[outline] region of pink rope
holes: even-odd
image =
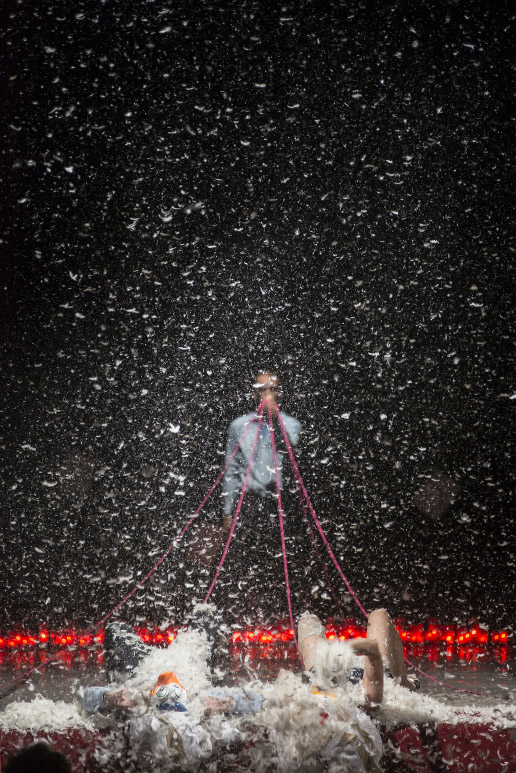
[[[193,522],[197,517],[219,483],[233,458],[234,458],[240,446],[242,441],[247,434],[251,426],[257,418],[254,415],[251,421],[246,428],[236,445],[234,450],[216,480],[210,488],[207,494],[192,516],[176,537],[167,550],[152,568],[145,576],[130,592],[130,593],[93,627],[88,633],[89,634],[108,619],[126,603],[134,594],[159,567],[171,552],[177,545]]]
[[[230,530],[227,542],[216,572],[204,601],[206,604],[212,592],[226,557],[234,532],[237,520],[239,516],[248,481],[253,460],[255,454],[262,422],[263,418],[263,400],[259,407],[258,425],[254,440],[249,462],[246,473],[242,489],[237,507]]]
[[[226,464],[209,490],[207,494],[195,511],[193,515],[175,538],[169,547],[143,579],[135,585],[133,589],[109,612],[100,620],[91,627],[83,636],[87,636],[93,634],[95,630],[105,622],[127,602],[134,594],[137,590],[141,589],[146,580],[155,572],[180,541],[190,526],[197,517],[219,483],[223,476],[227,468],[237,453],[244,438],[257,418],[256,414],[249,423],[236,445]],[[43,664],[22,673],[14,679],[4,683],[0,684],[0,689],[9,686],[54,663],[65,650],[63,649],[56,653]]]
[[[317,517],[307,492],[293,453],[291,445],[283,422],[278,411],[278,420],[281,427],[293,469],[299,485],[302,491],[312,516],[315,522],[322,539],[337,570],[354,600],[365,617],[369,616],[351,587],[340,566],[331,548],[320,523]]]
[[[312,529],[308,518],[308,514],[305,503],[300,496],[300,500],[303,511],[307,520],[307,529],[315,552],[318,559],[325,578],[328,589],[329,589],[336,606],[343,617],[345,615],[344,610],[335,592],[322,557],[316,542],[315,536]],[[300,490],[299,493],[301,495]]]
[[[329,589],[336,606],[344,617],[344,611],[331,582],[326,567],[316,542],[315,536],[310,524],[308,511],[297,478],[295,481],[301,507],[306,520],[307,531],[309,535],[315,552],[318,559],[325,578],[328,589]]]
[[[177,545],[209,499],[240,447],[241,443],[253,423],[258,419],[258,426],[245,479],[236,512],[222,558],[205,600],[205,603],[211,594],[227,554],[242,504],[263,418],[263,400],[259,407],[259,416],[253,416],[224,467],[205,497],[192,516],[162,556],[140,582],[107,614],[87,631],[85,636],[91,634],[121,608],[159,567],[170,553]],[[315,513],[296,462],[286,430],[278,411],[277,416],[286,444],[298,487],[302,492],[320,534],[333,562],[350,593],[366,618],[367,613],[349,584],[338,563]],[[296,647],[304,669],[303,662],[296,637],[292,611],[285,542],[282,507],[277,458],[271,413],[269,407],[269,424],[275,469],[282,548],[289,614]],[[24,672],[14,679],[0,685],[0,689],[10,686],[34,673],[42,670],[56,662],[65,649],[57,652],[45,663]],[[416,666],[405,657],[405,661],[419,673],[441,686],[456,691],[476,695],[489,696],[489,693],[472,691],[462,688],[457,688],[439,681]],[[319,555],[310,525],[307,520],[313,545]],[[304,502],[300,499],[306,517]],[[330,583],[330,589],[335,599]]]
[[[292,610],[291,599],[286,551],[281,494],[279,479],[278,463],[276,450],[274,428],[272,422],[272,416],[270,406],[268,404],[268,423],[272,447],[272,451],[276,481],[276,487],[278,502],[278,509],[284,569],[287,599],[290,621],[295,644],[303,669],[304,670],[304,662],[298,644]],[[279,418],[279,410],[277,414]]]
[[[311,513],[332,560],[350,593],[366,618],[368,617],[367,613],[349,584],[342,571],[325,536],[321,526],[317,518],[305,487],[298,467],[282,420],[278,411],[278,419],[284,436],[292,466],[298,483],[303,493]],[[483,692],[477,692],[461,688],[454,687],[442,682],[428,674],[418,667],[405,657],[405,662],[425,677],[433,681],[437,684],[445,688],[460,692],[477,695],[482,695],[492,697],[489,693]]]

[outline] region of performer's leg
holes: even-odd
[[[418,680],[410,680],[406,677],[403,644],[390,617],[384,608],[372,612],[368,618],[367,639],[355,639],[349,643],[356,654],[365,656],[362,684],[370,703],[380,703],[383,697],[384,663],[388,667],[394,680],[398,678],[400,685],[414,691],[420,688]],[[300,619],[298,627],[298,645],[307,671],[313,667],[319,642],[325,639],[323,626],[315,615],[305,612]],[[349,681],[357,683],[361,669],[352,669],[352,677],[348,676]],[[338,642],[329,645],[338,648]]]
[[[280,558],[281,552],[276,499],[271,496],[262,497],[250,494],[248,499],[252,504],[248,526],[249,538],[246,547],[246,554],[243,558],[247,570],[246,587],[248,588],[246,596],[247,611],[250,619],[259,624],[266,625],[273,623],[281,616],[281,610],[285,613],[287,608],[284,593],[284,585],[282,563]]]
[[[411,690],[416,690],[419,684],[407,679],[405,665],[403,643],[386,609],[377,609],[368,614],[367,639],[376,641],[382,661],[387,665],[394,679],[398,679],[401,685]],[[364,682],[366,681],[368,669],[367,664],[364,676]]]
[[[306,672],[313,667],[318,642],[325,639],[324,627],[318,618],[310,613],[306,612],[301,615],[298,625],[298,645],[304,664]]]
[[[243,501],[242,508],[233,537],[218,583],[219,585],[217,599],[224,599],[221,609],[222,618],[229,625],[236,625],[240,627],[245,624],[247,618],[255,618],[254,609],[249,595],[255,581],[253,567],[253,554],[256,537],[257,507],[259,503],[259,498],[251,493],[247,493]]]
[[[106,657],[106,667],[108,675],[108,682],[122,679],[130,675],[151,650],[129,626],[123,623],[111,623],[105,628],[104,645]]]
[[[189,630],[195,630],[202,634],[210,644],[216,643],[220,636],[220,632],[222,625],[222,619],[221,615],[215,606],[211,604],[199,604],[195,606],[188,624]]]

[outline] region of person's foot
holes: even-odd
[[[404,687],[409,690],[415,692],[420,690],[420,682],[418,678],[414,676],[409,677],[405,676],[401,678],[400,683],[402,687]]]

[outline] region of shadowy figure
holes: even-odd
[[[61,753],[53,751],[44,743],[37,743],[24,749],[9,759],[3,773],[71,773],[72,769],[70,764],[67,760]]]

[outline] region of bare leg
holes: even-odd
[[[413,684],[407,679],[405,665],[403,644],[395,627],[389,615],[385,609],[377,609],[370,613],[368,618],[367,637],[368,640],[376,641],[380,656],[385,664],[389,667],[393,677],[398,680],[402,686],[412,690],[415,689]],[[367,666],[364,676],[364,682],[366,678]]]
[[[383,664],[378,645],[375,641],[368,638],[355,640],[349,643],[357,654],[365,656],[363,685],[369,703],[376,704],[381,702],[383,695]],[[315,615],[305,612],[300,618],[298,626],[298,645],[304,662],[305,670],[310,670],[314,664],[318,643],[325,639],[324,629],[320,621]],[[378,631],[383,632],[379,625]],[[376,617],[372,617],[373,623]]]
[[[305,612],[301,617],[298,624],[298,644],[304,664],[305,670],[310,670],[314,664],[315,655],[318,641],[325,638],[324,627],[315,615]]]
[[[380,704],[383,697],[384,671],[384,663],[388,666],[393,676],[402,686],[412,690],[416,689],[413,683],[406,678],[403,644],[389,615],[385,609],[379,609],[371,612],[368,618],[367,639],[354,639],[350,644],[356,654],[365,656],[363,685],[369,704]],[[316,616],[306,612],[301,616],[298,627],[298,644],[306,671],[313,667],[318,643],[325,639],[324,628]]]

